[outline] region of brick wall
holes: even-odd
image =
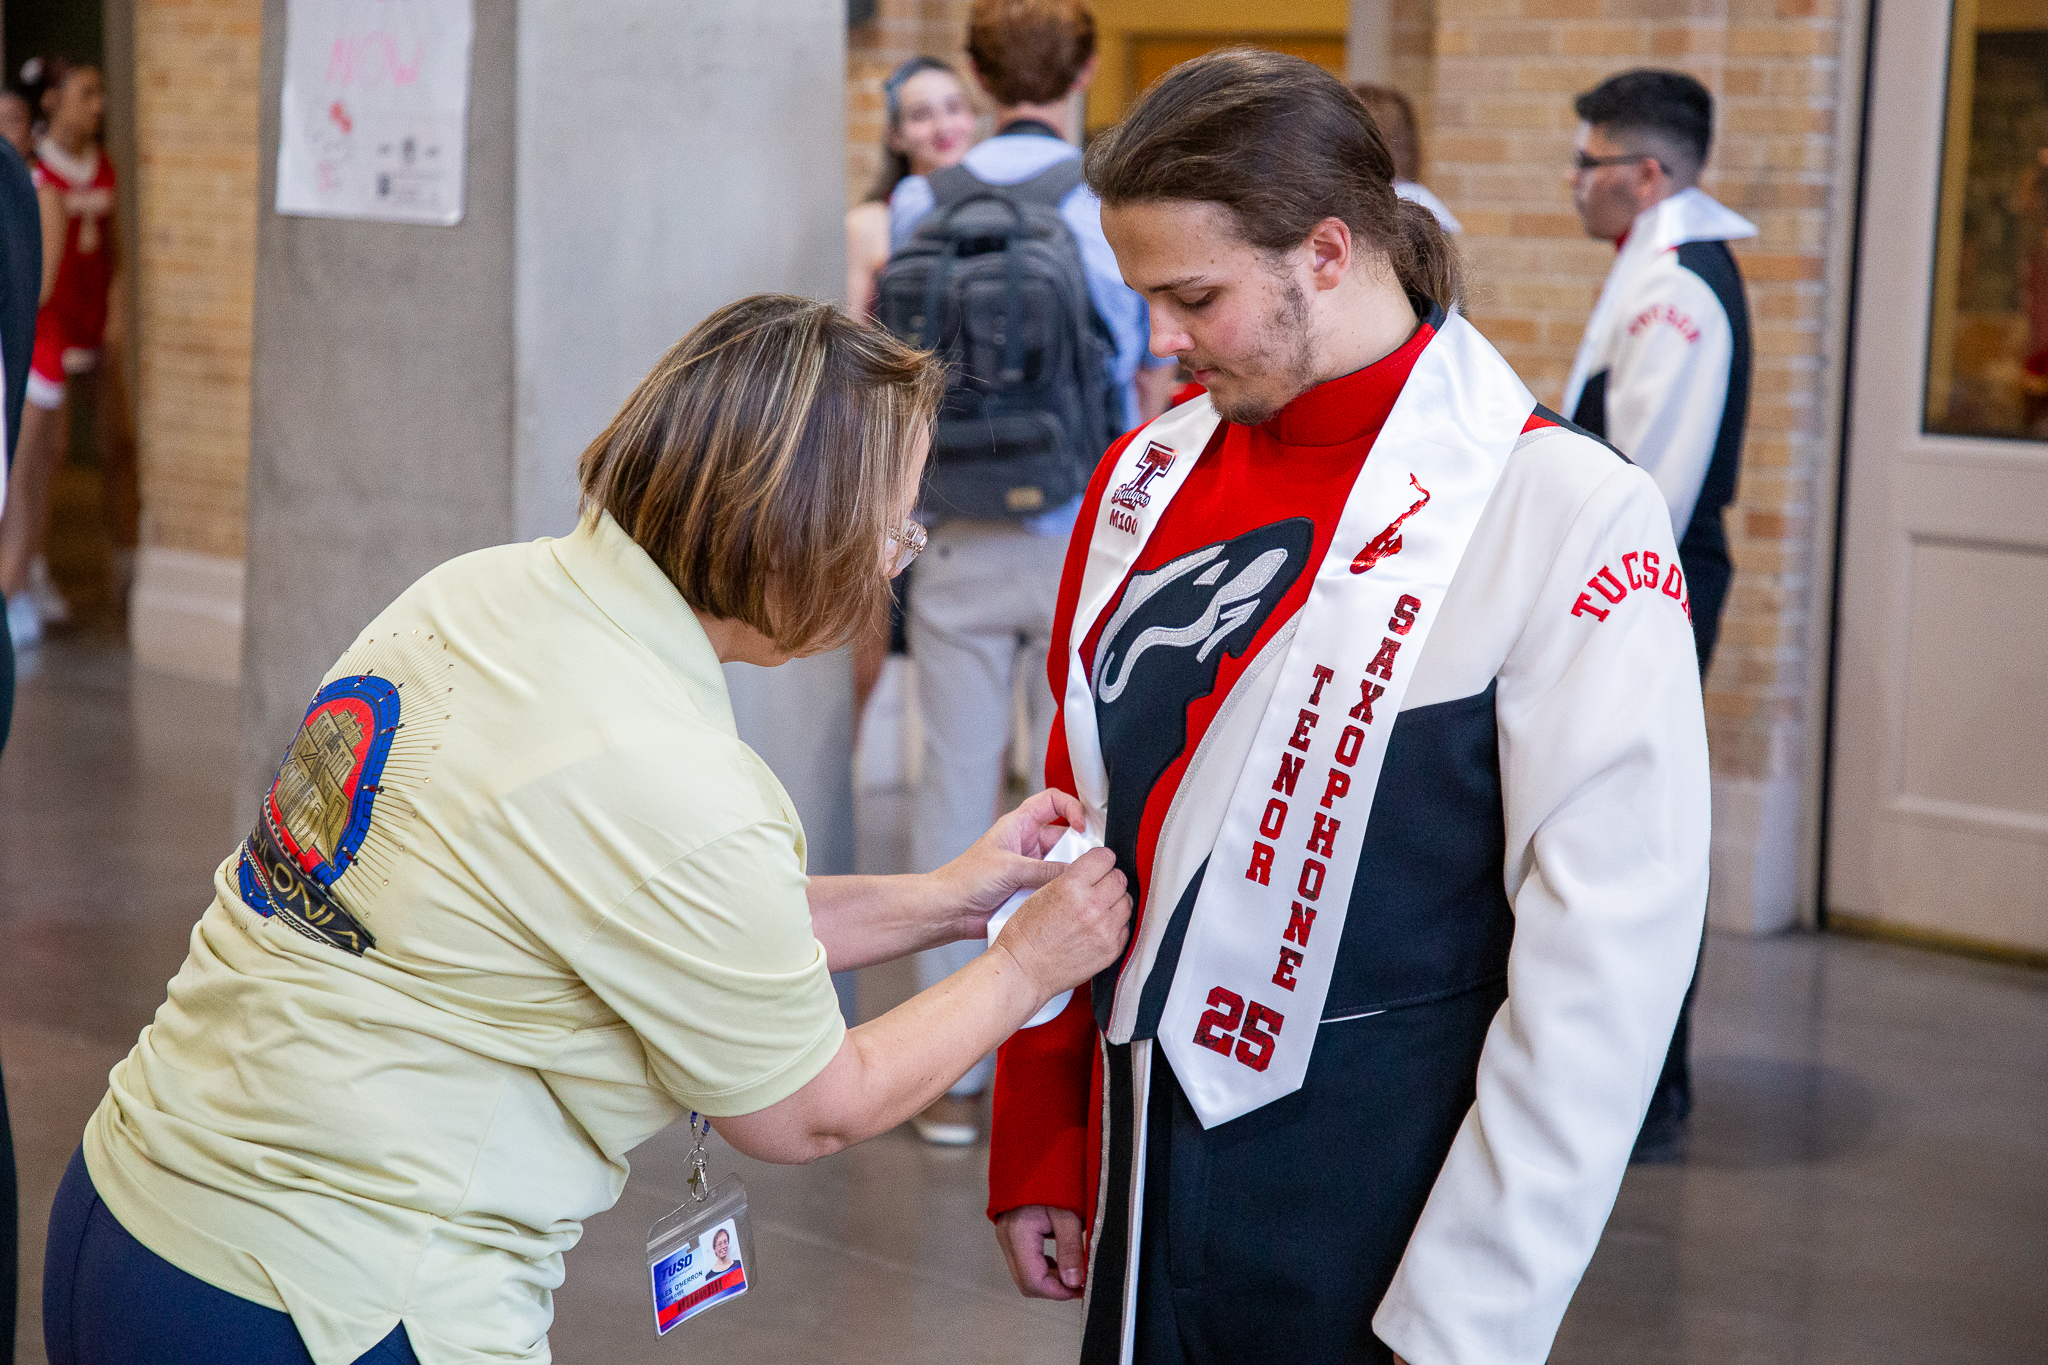
[[[1700,78],[1717,98],[1717,140],[1703,187],[1759,225],[1760,236],[1735,248],[1750,291],[1755,343],[1755,374],[1741,485],[1726,520],[1737,572],[1706,696],[1717,789],[1717,844],[1747,845],[1785,832],[1732,827],[1771,804],[1742,794],[1797,784],[1804,730],[1820,720],[1805,714],[1807,660],[1818,647],[1812,547],[1815,491],[1829,456],[1823,403],[1829,182],[1842,120],[1838,107],[1839,0],[1438,0],[1431,183],[1464,220],[1473,317],[1546,402],[1557,403],[1583,326],[1612,257],[1612,247],[1584,239],[1562,178],[1576,125],[1570,98],[1616,71],[1641,64],[1681,68]],[[1732,923],[1750,913],[1748,887],[1727,887],[1717,846],[1716,891],[1744,901],[1718,920]]]
[[[932,55],[952,62],[965,78],[968,72],[964,49],[970,0],[880,0],[874,20],[850,30],[848,38],[847,101],[847,186],[849,206],[863,200],[879,171],[885,112],[882,82],[894,67],[914,55]]]
[[[1407,95],[1415,107],[1424,156],[1423,173],[1426,180],[1429,176],[1433,147],[1435,105],[1437,0],[1391,0],[1390,9],[1388,66],[1392,85]]]
[[[243,552],[257,187],[260,0],[135,0],[139,255],[138,289],[140,357],[138,405],[144,545],[239,560]]]

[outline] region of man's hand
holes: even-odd
[[[1066,870],[1066,865],[1041,861],[1069,827],[1080,829],[1086,817],[1079,801],[1064,791],[1048,790],[1037,793],[996,823],[963,854],[931,875],[945,887],[944,897],[953,916],[954,938],[984,937],[988,918],[1017,890],[1034,890],[1049,883]]]
[[[1010,1210],[997,1217],[997,1236],[1014,1282],[1024,1296],[1057,1300],[1079,1299],[1084,1283],[1081,1218],[1073,1211],[1033,1204]],[[1047,1258],[1042,1245],[1048,1235],[1056,1240],[1057,1258]]]

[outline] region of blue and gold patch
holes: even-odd
[[[236,870],[239,896],[249,909],[320,943],[360,956],[376,946],[364,905],[388,884],[401,833],[412,817],[412,788],[421,786],[453,691],[445,642],[416,633],[366,638],[337,666],[347,670],[317,692],[261,806],[255,827],[243,846]]]
[[[265,799],[256,826],[245,847],[239,878],[245,902],[262,915],[282,915],[287,925],[321,941],[359,955],[375,943],[369,933],[347,910],[331,889],[357,855],[370,828],[384,766],[402,717],[398,686],[375,675],[359,675],[330,682],[316,696]]]

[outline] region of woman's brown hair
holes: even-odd
[[[1351,88],[1372,115],[1387,145],[1398,180],[1417,181],[1421,179],[1421,151],[1418,122],[1413,104],[1404,93],[1390,86],[1368,83],[1354,83]]]
[[[931,428],[943,390],[943,371],[933,357],[851,319],[832,305],[784,295],[758,295],[727,305],[706,318],[664,356],[579,460],[584,513],[606,512],[661,567],[691,607],[717,617],[742,621],[791,653],[810,653],[843,643],[886,612],[885,546],[924,433]]]
[[[1177,65],[1145,92],[1126,120],[1096,138],[1087,153],[1086,180],[1106,204],[1171,200],[1219,203],[1231,211],[1242,237],[1253,246],[1274,252],[1294,249],[1324,218],[1337,217],[1369,248],[1384,253],[1404,291],[1422,312],[1433,304],[1448,311],[1462,296],[1462,274],[1456,249],[1427,208],[1399,199],[1392,188],[1396,168],[1385,140],[1360,98],[1331,74],[1304,60],[1260,49],[1232,46]]]

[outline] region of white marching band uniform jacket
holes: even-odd
[[[1713,252],[1703,261],[1684,248],[1756,236],[1756,226],[1694,187],[1654,204],[1636,218],[1612,266],[1585,331],[1566,385],[1562,412],[1607,439],[1654,478],[1669,508],[1675,537],[1684,540],[1716,449],[1730,395],[1731,374],[1739,368],[1746,389],[1748,367],[1746,318],[1731,318],[1745,311],[1739,298],[1729,299]]]
[[[1607,1221],[1695,965],[1706,902],[1710,789],[1703,709],[1687,615],[1666,589],[1678,560],[1661,498],[1644,473],[1578,433],[1552,426],[1525,435],[1472,539],[1403,710],[1477,693],[1494,679],[1507,839],[1503,875],[1515,918],[1506,1000],[1489,1028],[1479,1062],[1476,1099],[1451,1148],[1373,1326],[1412,1365],[1535,1365],[1548,1357],[1554,1335]]]

